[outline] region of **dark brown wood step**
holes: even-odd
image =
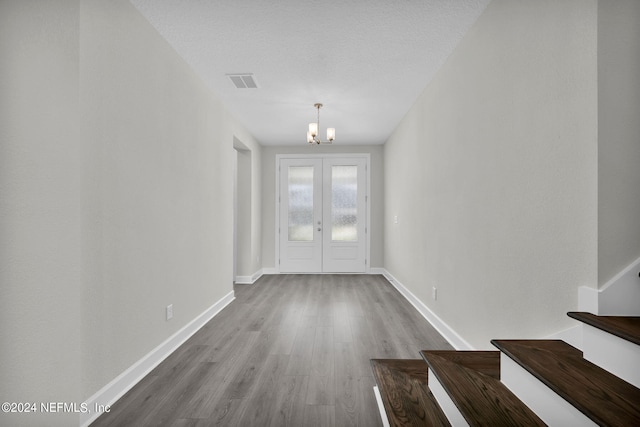
[[[561,340],[491,340],[492,344],[503,352],[589,418],[599,425],[622,426],[640,425],[640,389],[613,375],[582,357],[582,352]]]
[[[600,316],[585,312],[567,312],[568,316],[594,327],[614,335],[640,346],[640,317],[634,316]]]
[[[474,426],[542,426],[546,425],[536,414],[521,401],[499,380],[500,358],[500,353],[496,351],[429,351],[425,350],[420,353],[469,425]]]
[[[378,386],[390,426],[450,426],[450,424],[428,388],[428,368],[425,362],[419,359],[372,359],[371,363],[375,379]]]

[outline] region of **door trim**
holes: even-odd
[[[275,272],[281,275],[280,266],[280,201],[280,159],[304,159],[347,158],[358,158],[365,159],[366,163],[366,177],[367,183],[365,191],[366,203],[365,210],[366,214],[365,251],[365,272],[356,274],[370,274],[370,235],[371,201],[370,197],[371,189],[371,178],[370,173],[371,157],[370,153],[324,153],[322,154],[276,154],[275,163],[275,237]],[[311,274],[333,274],[331,273],[308,273]]]

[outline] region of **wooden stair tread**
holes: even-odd
[[[425,350],[420,353],[470,426],[542,426],[546,425],[536,414],[513,394],[499,379],[499,375],[500,357],[500,353],[496,351],[430,351]]]
[[[568,316],[587,324],[607,332],[638,345],[640,345],[640,317],[634,316],[600,316],[585,312],[567,312]]]
[[[495,351],[440,351],[422,350],[423,359],[425,353],[435,354],[448,359],[453,362],[465,367],[489,376],[498,380],[500,379],[500,367],[499,352]]]
[[[450,426],[449,422],[428,388],[428,367],[422,359],[372,359],[371,364],[376,382],[378,386],[390,426]]]
[[[583,358],[581,351],[560,340],[492,340],[491,343],[592,420],[601,425],[640,425],[640,390],[632,385]]]

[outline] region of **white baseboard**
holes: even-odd
[[[381,269],[384,276],[425,318],[456,350],[473,350],[475,349],[458,334],[447,324],[434,313],[419,299],[408,289],[396,279],[385,269]]]
[[[260,269],[260,270],[254,273],[253,275],[249,276],[236,276],[234,283],[237,284],[252,284],[256,282],[264,273],[264,269]]]
[[[384,275],[386,271],[384,268],[375,267],[371,267],[367,273],[282,273],[277,270],[279,269],[273,268],[263,268],[261,271],[261,276],[264,275],[290,274],[361,274],[380,275]],[[249,277],[247,276],[239,276],[242,277]],[[236,283],[240,283],[237,281],[236,279]]]
[[[93,395],[84,401],[90,409],[108,407],[113,404],[181,345],[224,308],[235,299],[234,292],[232,291],[225,296],[142,358],[135,363]],[[80,427],[87,426],[101,415],[103,411],[90,412],[92,413],[80,414]]]

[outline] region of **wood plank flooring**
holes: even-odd
[[[235,285],[235,300],[112,406],[111,411],[98,418],[92,426],[283,426],[379,426],[381,422],[373,391],[374,381],[369,359],[417,358],[420,350],[448,350],[452,348],[422,316],[381,276],[369,275],[267,275],[252,285]]]

